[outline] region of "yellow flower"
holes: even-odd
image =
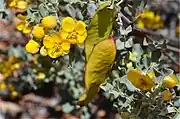
[[[40,47],[40,46],[37,42],[33,40],[29,40],[29,42],[27,43],[25,47],[26,51],[33,54],[38,52]]]
[[[38,25],[36,25],[33,30],[32,33],[35,38],[39,39],[43,38],[45,33],[44,32],[44,28]]]
[[[133,85],[137,88],[138,88],[143,91],[149,91],[153,86],[154,88],[155,84],[154,80],[150,78],[147,74],[144,74],[136,69],[132,69],[134,70],[129,71],[127,77],[128,75],[128,80],[130,80]]]
[[[11,94],[11,98],[13,98],[13,99],[17,97],[18,96],[18,92],[16,91],[12,91]]]
[[[40,50],[40,54],[43,56],[47,56],[47,50],[43,45]]]
[[[24,16],[20,14],[16,17],[21,21],[16,25],[17,30],[21,31],[25,34],[29,34],[32,30],[32,26],[31,28],[26,22],[26,16]]]
[[[50,29],[54,28],[57,24],[57,21],[55,16],[47,16],[43,18],[41,22],[43,27],[46,28]]]
[[[129,52],[129,59],[134,62],[136,62],[138,54],[137,52],[132,52],[134,53]]]
[[[11,7],[17,8],[23,10],[27,8],[28,4],[30,1],[28,0],[11,0],[8,6]]]
[[[9,4],[8,6],[11,7],[15,7],[16,5],[16,1],[18,0],[12,0]]]
[[[39,80],[41,80],[45,78],[46,76],[43,72],[39,72],[36,79]]]
[[[18,2],[17,3],[17,8],[22,9],[26,9],[28,4],[26,1],[20,1]]]
[[[163,100],[168,101],[172,100],[172,95],[170,91],[168,90],[164,90],[166,91],[162,92],[162,96]]]
[[[47,50],[47,54],[52,58],[56,58],[64,54],[67,54],[69,51],[70,47],[70,43],[67,41],[63,41],[59,34],[60,33],[54,32],[56,33],[52,33],[51,36],[45,36],[43,40],[43,44]]]
[[[144,28],[144,24],[142,20],[138,19],[137,24],[138,27],[140,28]]]
[[[6,90],[7,88],[6,84],[4,82],[0,82],[0,90]]]
[[[145,10],[140,16],[137,21],[137,26],[140,28],[142,28],[155,29],[162,28],[164,25],[160,15],[156,13],[156,15],[153,11],[147,10]]]
[[[154,71],[151,71],[146,74],[152,79],[156,78],[155,77],[155,75]]]
[[[0,71],[3,76],[4,80],[5,79],[10,76],[11,76],[13,71],[19,69],[20,68],[20,64],[19,59],[13,56],[10,56],[7,61],[2,62],[0,65]]]
[[[163,80],[163,86],[167,88],[172,88],[176,86],[177,82],[172,76],[165,76]]]
[[[77,44],[79,45],[83,44],[83,43],[87,36],[86,24],[82,21],[78,21],[76,22],[73,18],[69,17],[65,17],[62,21],[60,35],[62,39],[71,43],[72,44]]]

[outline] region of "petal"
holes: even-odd
[[[16,1],[14,0],[12,0],[9,4],[8,6],[10,7],[14,7],[16,5]]]
[[[69,17],[65,17],[62,21],[62,23],[61,27],[63,31],[68,32],[72,32],[74,30],[75,22],[73,18]]]
[[[144,25],[143,21],[139,19],[137,22],[137,26],[140,28],[144,28]]]
[[[70,50],[66,50],[68,51],[63,51],[63,54],[68,54]]]
[[[147,73],[147,77],[148,76],[152,79],[156,78],[155,77],[155,75],[154,71],[151,71]]]
[[[81,36],[82,35],[78,35],[78,43],[79,45],[83,44],[87,36],[87,32],[86,32]]]
[[[45,36],[43,40],[43,45],[47,48],[52,48],[55,44],[55,43],[52,38],[53,37],[48,36]]]
[[[25,47],[26,51],[33,54],[38,52],[39,50],[40,45],[35,41],[34,40],[30,40],[26,45]]]
[[[62,41],[62,40],[58,32],[55,32],[51,34],[51,37],[55,43],[61,43]]]
[[[44,27],[50,29],[54,28],[57,24],[57,21],[55,16],[47,16],[43,18],[41,22],[43,26]]]
[[[17,30],[22,31],[25,26],[25,23],[24,22],[20,22],[20,23],[16,25]]]
[[[68,42],[63,42],[61,45],[62,50],[64,51],[68,51],[70,48],[70,43]]]
[[[86,31],[86,24],[82,21],[78,21],[75,26],[75,30],[78,34],[83,35]]]
[[[19,15],[18,13],[17,18],[21,20],[25,20],[27,16],[20,14]]]
[[[152,79],[151,79],[147,76],[146,75],[142,75],[141,78],[142,81],[141,86],[142,87],[138,88],[144,91],[146,91],[151,90],[151,89],[155,84]]]
[[[47,50],[43,45],[40,50],[40,54],[43,56],[47,56]]]
[[[24,35],[25,34],[29,34],[31,32],[32,28],[33,27],[29,27],[28,24],[26,24],[23,30]]]
[[[52,58],[56,58],[62,55],[63,53],[63,51],[61,49],[51,48],[49,49],[48,50],[48,55]]]
[[[44,28],[38,25],[36,25],[33,29],[32,33],[35,38],[40,39],[44,37],[45,33],[44,32]]]
[[[128,79],[136,88],[140,88],[141,86],[141,81],[140,83],[141,79],[141,72],[135,69],[130,71],[129,70],[127,77],[128,75]]]
[[[76,44],[77,42],[77,40],[75,39],[68,39],[68,43],[69,42],[72,44]]]
[[[66,40],[67,40],[67,38],[69,34],[69,33],[64,31],[60,31],[60,35],[61,39]]]
[[[28,2],[23,1],[19,1],[17,4],[17,8],[22,9],[26,9],[28,4],[26,3]]]

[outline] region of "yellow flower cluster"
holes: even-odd
[[[145,10],[140,16],[137,21],[137,26],[140,28],[155,29],[161,28],[165,25],[164,24],[162,20],[160,15],[159,14],[155,14],[154,12],[149,10]]]
[[[18,14],[17,17],[19,21],[18,22],[16,25],[17,30],[21,31],[25,34],[27,34],[31,33],[32,29],[32,28],[26,21],[26,16],[24,16],[20,14]]]
[[[151,90],[151,88],[155,86],[154,78],[155,76],[153,72],[147,73],[149,74],[144,74],[144,73],[136,69],[132,69],[134,70],[130,70],[127,75],[128,76],[128,80],[137,88],[143,91],[147,91]]]
[[[20,63],[19,59],[13,56],[11,56],[11,58],[10,56],[8,60],[1,63],[0,66],[0,72],[3,76],[4,80],[5,79],[13,74],[12,73],[12,72],[20,68]]]
[[[56,58],[62,55],[70,53],[69,52],[71,44],[81,45],[84,41],[87,36],[86,24],[82,21],[75,21],[73,18],[69,17],[65,17],[62,21],[61,26],[59,31],[48,34],[48,30],[53,29],[57,24],[57,22],[56,17],[52,16],[47,16],[41,20],[41,24],[36,25],[33,29],[32,34],[34,38],[35,39],[31,39],[26,45],[26,51],[33,54],[38,52],[40,48],[40,54],[43,56],[49,55],[51,58]]]
[[[18,97],[18,92],[16,90],[15,85],[11,84],[12,83],[8,84],[7,84],[3,81],[1,81],[0,84],[0,91],[3,91],[8,90],[9,94],[10,92],[10,96],[13,100],[14,99]]]
[[[11,7],[21,9],[23,10],[27,8],[27,7],[30,2],[30,0],[12,0],[10,1],[8,6]]]

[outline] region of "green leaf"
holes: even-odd
[[[114,19],[115,15],[114,12],[115,14],[115,9],[113,9],[107,8],[112,4],[108,3],[103,3],[105,4],[101,4],[95,13],[88,27],[88,35],[86,40],[85,41],[85,47],[86,61],[88,61],[90,55],[95,45],[102,41],[103,40],[107,39],[111,35]]]
[[[70,103],[64,103],[66,104],[62,105],[62,108],[63,112],[68,113],[69,113],[74,109],[74,105],[73,107]]]
[[[114,86],[109,83],[104,83],[100,86],[102,90],[103,89],[106,93],[109,89],[110,91],[113,87]]]
[[[40,4],[39,7],[40,13],[42,17],[44,17],[48,15],[48,13],[46,9],[43,4]]]

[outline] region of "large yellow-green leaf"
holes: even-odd
[[[93,49],[88,61],[86,65],[85,76],[85,81],[86,93],[79,99],[78,104],[83,105],[85,105],[89,103],[99,90],[100,85],[103,83],[108,76],[109,70],[110,70],[115,58],[116,54],[116,47],[113,39],[111,38],[102,41],[96,45],[95,46]]]
[[[115,9],[109,8],[111,5],[110,3],[103,3],[105,4],[101,4],[95,13],[88,27],[88,35],[85,41],[85,51],[86,61],[88,61],[90,55],[95,45],[96,45],[103,40],[108,39],[112,31],[113,24],[115,15]]]

